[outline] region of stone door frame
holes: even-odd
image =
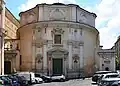
[[[52,59],[55,58],[61,58],[63,61],[63,74],[67,74],[65,73],[66,69],[66,60],[68,56],[68,51],[62,48],[54,48],[49,50],[48,49],[48,53],[47,51],[49,62],[51,64],[48,64],[50,68],[48,68],[50,77],[52,74],[53,76],[53,69],[52,71],[53,67],[52,69],[53,65]],[[54,56],[56,55],[60,56],[58,57]]]

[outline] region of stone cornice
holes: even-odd
[[[84,42],[82,41],[77,41],[71,40],[67,40],[67,44],[69,45],[78,46],[83,46],[84,44]]]
[[[40,22],[36,23],[37,28],[38,27],[43,28],[44,26],[44,25],[48,24],[48,27],[61,27],[74,28],[78,29],[83,28],[92,28],[94,31],[95,29],[96,28],[83,23],[78,23],[70,21],[43,21],[42,23],[42,21],[39,23]]]
[[[99,31],[94,27],[87,24],[78,22],[70,21],[59,21],[55,20],[57,21],[53,20],[55,21],[51,20],[45,20],[47,21],[42,21],[29,23],[20,27],[19,29],[29,25],[33,25],[32,29],[33,28],[34,29],[39,29],[45,27],[43,26],[47,24],[48,27],[56,27],[61,26],[59,27],[73,28],[79,29],[83,28],[91,30],[97,32],[95,33],[99,33]]]

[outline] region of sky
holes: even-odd
[[[37,4],[43,3],[47,3],[50,4],[58,2],[62,3],[71,4],[71,3],[76,4],[88,11],[93,12],[96,14],[97,14],[96,22],[94,23],[96,23],[96,27],[100,33],[100,45],[102,45],[104,49],[107,49],[112,47],[116,41],[118,36],[120,35],[120,9],[119,11],[120,7],[120,0],[5,0],[6,4],[6,6],[19,20],[19,14],[22,10],[23,11],[27,10],[33,7]]]

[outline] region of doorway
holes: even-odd
[[[4,73],[6,74],[10,74],[11,72],[11,61],[4,61]]]
[[[53,75],[61,75],[63,72],[63,59],[61,58],[54,58],[52,59],[53,61]]]

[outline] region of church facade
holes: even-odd
[[[20,13],[20,25],[21,25],[17,32],[19,40],[20,52],[20,70],[23,71],[33,71],[37,73],[43,73],[49,75],[54,75],[63,74],[68,77],[79,77],[81,72],[87,75],[93,73],[95,68],[96,57],[97,55],[96,51],[99,47],[99,33],[97,29],[95,27],[95,22],[96,14],[87,11],[74,4],[64,4],[60,3],[48,4],[43,3],[45,4],[39,4],[35,7],[29,10]]]

